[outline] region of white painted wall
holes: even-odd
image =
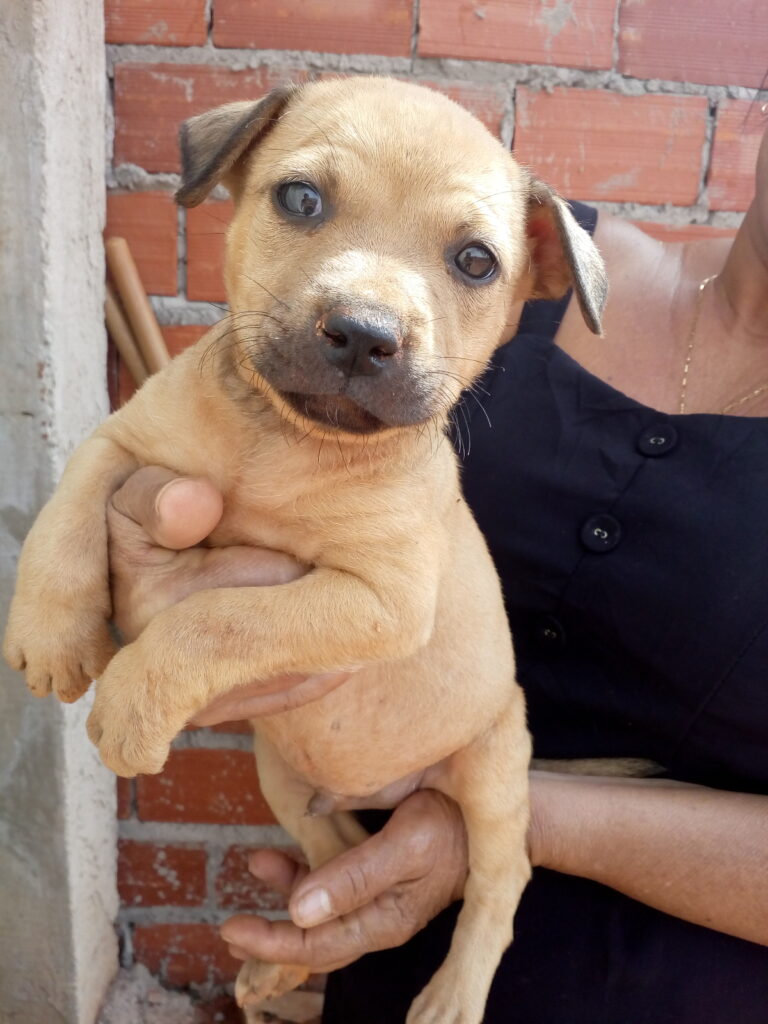
[[[102,229],[104,214],[104,65],[102,0],[13,0],[0,5],[0,412],[0,624],[5,622],[20,544],[39,507],[50,493],[72,448],[106,415]],[[113,922],[116,911],[114,778],[101,766],[84,733],[85,701],[71,708],[29,697],[20,676],[1,666],[0,677],[0,1019],[8,1024],[91,1024],[118,961]]]

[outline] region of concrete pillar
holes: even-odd
[[[4,625],[20,545],[36,513],[54,487],[69,452],[106,413],[102,231],[104,214],[104,57],[102,0],[26,0],[0,4],[0,367],[0,622]],[[0,666],[0,1020],[22,1024],[93,1024],[104,991],[118,964],[113,922],[116,910],[114,779],[102,768],[85,735],[86,702],[70,707],[29,697],[20,676]]]

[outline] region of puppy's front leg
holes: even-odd
[[[269,587],[219,589],[195,594],[155,617],[136,641],[118,653],[99,682],[95,704],[89,720],[89,733],[107,767],[124,776],[161,771],[172,739],[193,715],[217,696],[237,686],[286,673],[306,674],[408,655],[428,641],[434,624],[437,574],[412,552],[401,553],[406,572],[367,565],[367,573],[356,565],[356,574],[322,566],[293,583]],[[414,564],[424,571],[412,573]]]
[[[106,506],[110,496],[139,465],[133,456],[106,436],[97,434],[80,446],[69,461],[58,488],[36,520],[23,547],[18,568],[17,587],[10,610],[3,653],[10,666],[24,672],[31,692],[42,697],[53,691],[62,701],[73,702],[87,690],[91,679],[100,675],[115,651],[108,627],[111,610],[109,587]]]

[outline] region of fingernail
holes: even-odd
[[[311,927],[321,923],[332,916],[331,902],[328,892],[322,888],[314,888],[300,898],[292,915],[296,924],[301,927]]]

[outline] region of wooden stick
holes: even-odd
[[[114,236],[106,241],[106,257],[110,272],[130,324],[139,349],[150,373],[156,373],[171,361],[153,311],[140,280],[138,272],[125,239]]]
[[[148,376],[148,371],[120,305],[112,286],[108,283],[106,288],[105,303],[105,317],[108,330],[127,369],[138,388]]]

